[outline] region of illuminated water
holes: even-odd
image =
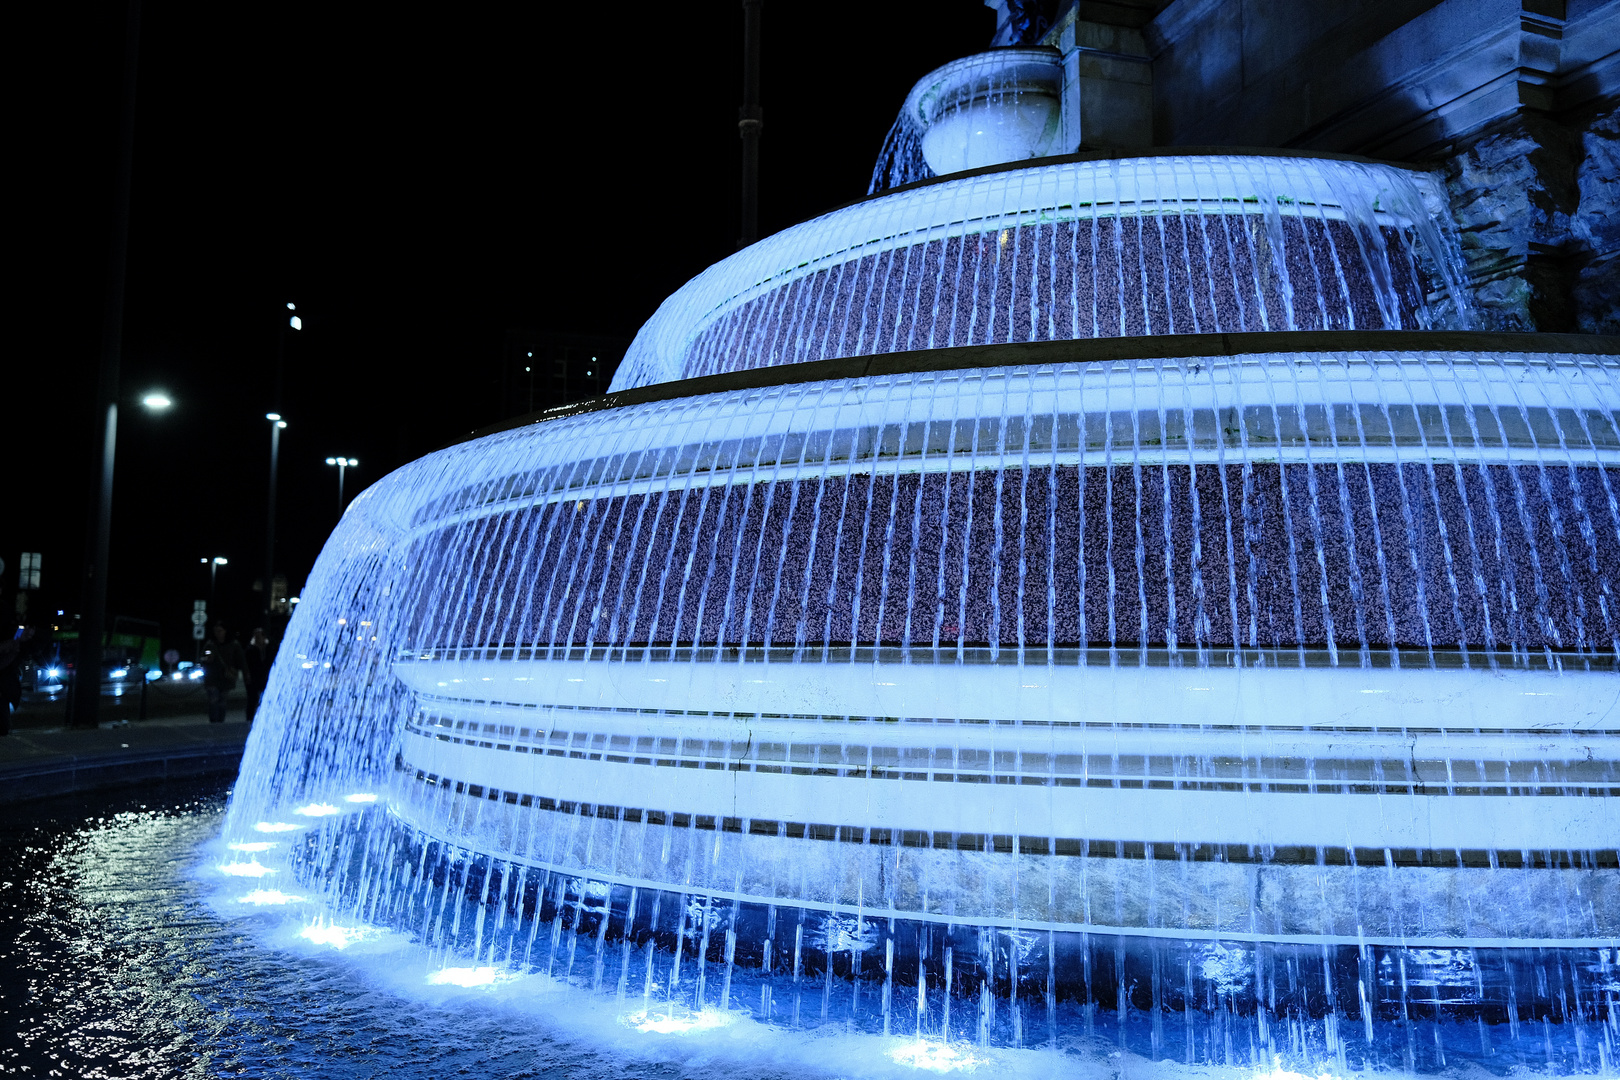
[[[0,832],[0,1025],[0,1073],[135,1078],[245,1076],[338,1079],[379,1076],[590,1077],[906,1076],[914,1064],[1000,1076],[1206,1076],[1208,1071],[1154,1063],[1119,1049],[1119,1033],[1104,1025],[1090,1037],[1067,1036],[1060,1051],[1000,1051],[828,1033],[796,1036],[735,1019],[659,1014],[622,1023],[616,1010],[600,1008],[537,977],[480,985],[491,973],[474,965],[443,967],[401,943],[299,902],[265,906],[241,901],[278,895],[277,881],[242,882],[217,873],[230,859],[217,843],[224,794],[218,783],[173,784],[90,800],[62,799],[11,810]],[[1435,1064],[1443,1046],[1446,1072],[1460,1076],[1569,1065],[1581,1055],[1566,1026],[1531,1022],[1519,1040],[1490,1039],[1476,1024],[1410,1024],[1414,1055]],[[1473,977],[1467,956],[1417,955],[1408,982],[1429,997],[1458,993]],[[1242,962],[1220,950],[1206,950],[1200,961],[1215,982],[1243,978]],[[1604,958],[1571,954],[1565,958],[1542,957],[1594,972]],[[1273,1065],[1240,1072],[1280,1080],[1299,1080]]]
[[[677,1035],[634,1032],[611,1019],[547,1006],[556,996],[520,982],[522,1001],[492,993],[489,988],[428,981],[439,971],[385,940],[347,941],[300,903],[266,908],[239,899],[275,891],[259,884],[221,884],[217,841],[225,794],[222,781],[164,785],[113,796],[59,799],[8,809],[0,840],[0,1074],[164,1080],[229,1076],[331,1080],[385,1076],[573,1077],[821,1077],[830,1071],[793,1064],[803,1046],[777,1048],[735,1030],[697,1047]],[[834,1042],[818,1046],[833,1073],[885,1075],[886,1058],[864,1069]]]
[[[1456,252],[1415,177],[1362,163],[1200,157],[1045,165],[953,180],[865,201],[743,250],[677,292],[639,334],[614,388],[657,387],[438,451],[377,482],[350,505],[305,587],[243,760],[212,877],[290,914],[307,945],[388,948],[363,965],[411,988],[456,986],[498,1009],[541,1007],[634,1054],[674,1037],[776,1062],[811,1041],[817,1061],[1053,1067],[1071,1052],[1243,1072],[1492,1069],[1606,1070],[1614,1058],[1620,887],[1620,364],[1612,354],[1416,342],[1211,355],[1197,332],[1467,326],[1450,276]],[[869,364],[793,369],[781,385],[717,391],[670,380],[856,356]],[[1081,361],[1066,339],[1153,335],[1164,358]]]

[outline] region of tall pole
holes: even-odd
[[[760,36],[761,0],[743,0],[744,20],[744,101],[739,113],[739,133],[743,143],[741,234],[739,247],[744,247],[758,240],[758,186],[759,140],[763,125],[763,113],[759,103]]]
[[[101,441],[94,507],[81,593],[82,610],[75,675],[76,690],[73,700],[72,726],[92,728],[99,722],[100,676],[105,618],[116,439],[130,205],[140,24],[140,0],[128,0],[121,114],[119,128],[107,286],[99,368],[97,410]]]
[[[286,425],[279,413],[273,412],[266,415],[271,424],[271,433],[265,566],[263,584],[264,613],[267,617],[272,614],[272,595],[271,584],[273,577],[275,538],[278,455],[280,430]],[[267,622],[266,630],[270,629]]]
[[[337,463],[339,470],[338,493],[338,509],[339,515],[341,518],[344,508],[344,495],[346,459],[339,458]]]

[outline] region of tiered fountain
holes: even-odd
[[[1029,49],[944,68],[919,84],[909,137],[938,171],[999,163],[898,188],[775,235],[716,265],[674,294],[640,332],[608,395],[430,455],[379,481],[350,507],[306,587],[236,785],[226,839],[288,868],[337,915],[402,929],[451,963],[550,973],[644,1021],[841,1027],[944,1045],[1064,1046],[1093,1035],[1159,1060],[1435,1068],[1463,1056],[1574,1071],[1613,1067],[1620,925],[1616,750],[1620,692],[1620,365],[1613,340],[1473,334],[1439,194],[1424,173],[1362,161],[1241,154],[1038,158],[1049,130],[1015,76]]]

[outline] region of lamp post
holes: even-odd
[[[278,350],[272,404],[274,409],[279,410],[282,404],[281,400],[287,336],[287,330],[301,331],[303,325],[301,317],[296,312],[296,304],[290,301],[285,304],[288,315],[285,322],[281,324],[278,334]]]
[[[264,612],[267,617],[271,612],[273,570],[274,558],[278,458],[280,433],[287,425],[278,412],[266,413],[266,420],[270,422],[271,432],[265,565],[263,584]]]
[[[216,556],[211,559],[204,557],[200,560],[201,564],[209,565],[210,575],[209,608],[210,614],[217,618],[214,605],[217,573],[219,567],[228,564],[228,558],[221,556]]]
[[[106,293],[97,386],[97,417],[103,422],[100,437],[100,468],[92,474],[95,485],[81,594],[82,614],[76,661],[77,670],[92,670],[92,692],[73,695],[70,726],[94,728],[98,721],[102,639],[105,623],[111,511],[124,313],[140,29],[140,0],[128,0],[123,63],[123,76]]]
[[[338,467],[338,506],[340,518],[345,506],[344,497],[344,489],[345,469],[359,465],[357,459],[340,457],[329,457],[325,459],[326,465]]]
[[[90,672],[90,693],[73,693],[70,705],[70,725],[76,727],[95,727],[98,723],[101,657],[105,623],[106,589],[110,548],[110,525],[116,453],[118,402],[115,395],[106,408],[98,492],[84,602],[75,661],[74,681]],[[161,413],[173,405],[172,399],[161,390],[151,390],[142,396],[141,403],[150,413]]]

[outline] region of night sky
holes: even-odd
[[[291,300],[306,323],[286,351],[277,566],[298,590],[339,514],[332,454],[356,457],[349,495],[408,461],[502,417],[499,370],[509,328],[631,336],[669,292],[734,249],[739,230],[741,4],[359,8],[327,4],[240,6],[146,0],[143,14],[109,613],[161,621],[167,645],[188,641],[191,602],[208,594],[201,556],[226,555],[215,611],[241,630],[259,622],[269,444],[277,334]],[[75,612],[91,489],[91,431],[104,299],[124,26],[124,4],[28,5],[12,14],[10,54],[16,66],[11,247],[13,324],[0,401],[8,470],[0,512],[0,606],[13,610],[18,552],[44,553],[43,591],[33,613]],[[863,196],[874,158],[909,86],[934,66],[988,46],[994,15],[977,0],[891,6],[764,2],[762,59],[761,232],[765,235]],[[168,390],[177,405],[157,418],[136,403],[149,387]]]

